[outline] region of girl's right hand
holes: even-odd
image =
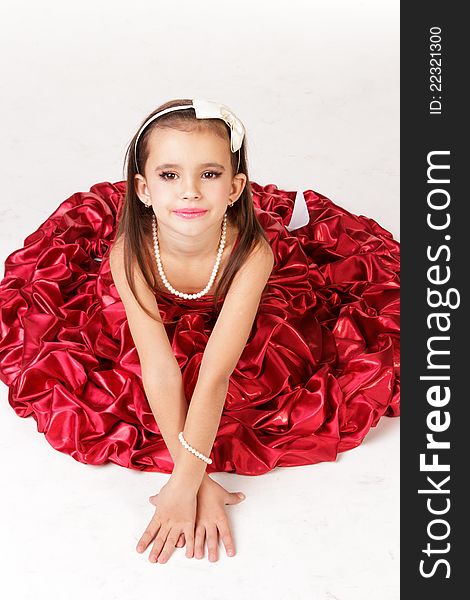
[[[228,556],[232,550],[235,555],[234,544],[228,516],[224,507],[228,504],[237,504],[243,501],[245,497],[240,497],[238,493],[228,491],[206,474],[197,494],[197,508],[195,528],[195,535],[194,556],[201,559],[204,555],[204,546],[207,542],[209,561],[216,561],[218,552],[218,536],[219,532]],[[182,532],[177,543],[177,547],[185,546],[185,537]],[[148,498],[152,504],[157,505],[159,493]]]
[[[192,557],[194,550],[194,532],[197,503],[197,493],[177,484],[174,479],[170,479],[161,489],[153,503],[156,507],[155,513],[137,545],[137,552],[144,552],[150,543],[155,539],[149,558],[150,562],[164,563],[172,555],[181,534],[184,534],[186,542],[186,557]]]

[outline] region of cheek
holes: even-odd
[[[164,182],[157,182],[152,184],[149,188],[149,192],[153,203],[156,208],[163,208],[170,203],[172,198],[172,194],[169,190],[168,186],[165,187]]]
[[[223,199],[227,198],[230,192],[230,187],[228,183],[224,179],[220,179],[215,181],[211,187],[207,190],[211,195],[213,197],[223,198]]]
[[[165,187],[164,182],[157,179],[157,180],[153,181],[149,187],[150,194],[154,197],[156,197],[156,198],[163,193],[164,193]]]

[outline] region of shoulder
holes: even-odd
[[[120,293],[124,282],[127,284],[125,272],[124,240],[122,237],[114,241],[114,242],[109,253],[109,264],[111,273],[116,287]]]
[[[113,242],[111,249],[109,253],[109,264],[111,273],[115,284],[116,284],[117,280],[121,278],[124,271],[124,248],[123,239],[119,238]]]
[[[124,273],[125,269],[125,247],[124,236],[122,236],[113,242],[109,255],[110,267],[114,275],[115,272],[118,276]],[[137,280],[145,280],[139,265],[135,257],[131,257],[130,262],[133,268]]]
[[[239,291],[244,294],[247,294],[254,297],[259,297],[266,284],[272,271],[275,262],[273,252],[269,242],[262,238],[257,242],[240,268],[235,275],[228,294],[235,294]]]
[[[273,251],[268,241],[263,238],[260,238],[252,249],[245,263],[247,270],[259,269],[271,271],[274,265],[275,260]]]
[[[137,307],[134,294],[131,289],[126,275],[125,264],[124,241],[123,236],[114,242],[109,254],[109,264],[112,277],[117,290],[127,310]],[[140,298],[144,301],[144,305],[154,313],[157,305],[155,296],[145,280],[145,278],[136,260],[131,260],[134,278],[133,284]]]
[[[114,240],[111,247],[109,254],[109,259],[113,266],[117,266],[123,259],[124,253],[124,240],[123,236],[122,236]]]
[[[274,254],[270,242],[263,238],[257,243],[257,250],[271,266],[274,266],[275,259],[274,258]]]

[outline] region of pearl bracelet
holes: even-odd
[[[197,457],[209,464],[213,463],[212,462],[212,459],[206,456],[200,452],[198,451],[187,443],[183,436],[183,432],[181,431],[178,436],[178,439],[187,450],[192,453]]]

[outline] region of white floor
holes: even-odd
[[[95,182],[123,180],[124,151],[140,121],[157,105],[171,98],[202,97],[225,103],[239,115],[247,128],[251,180],[289,190],[315,189],[356,214],[370,215],[399,239],[399,4],[393,0],[325,3],[318,0],[291,0],[279,3],[184,0],[172,4],[147,0],[107,0],[64,3],[53,0],[14,2],[1,2],[0,103],[1,143],[0,248],[1,262],[73,192],[88,190]],[[399,594],[399,419],[384,418],[360,447],[341,455],[338,462],[277,470],[258,478],[219,473],[213,477],[232,491],[244,490],[247,500],[229,508],[238,554],[229,559],[221,548],[218,563],[185,558],[183,549],[177,549],[167,565],[152,564],[134,548],[153,512],[147,496],[157,492],[169,476],[127,470],[113,465],[90,467],[54,450],[36,430],[34,419],[20,419],[8,404],[6,385],[0,387],[0,555],[2,594],[10,600],[140,600],[150,598],[205,600],[230,600],[256,597],[260,600],[397,600]]]
[[[331,600],[397,600],[399,577],[399,419],[384,418],[367,436],[362,446],[340,455],[337,462],[291,468],[279,468],[263,476],[249,477],[223,473],[215,473],[212,477],[231,491],[244,491],[248,498],[239,505],[227,506],[232,525],[237,553],[235,557],[227,557],[221,544],[217,563],[202,560],[185,558],[184,548],[177,548],[166,565],[150,564],[147,553],[139,555],[134,548],[153,513],[148,496],[157,492],[167,479],[167,475],[128,470],[112,464],[99,467],[84,465],[53,449],[36,429],[33,418],[20,419],[8,405],[6,390],[2,388],[0,411],[0,439],[2,490],[0,501],[2,588],[10,591],[11,600],[83,600],[137,600],[156,597],[172,600],[188,597],[198,600],[231,600],[254,597],[279,600],[304,600],[308,598]]]

